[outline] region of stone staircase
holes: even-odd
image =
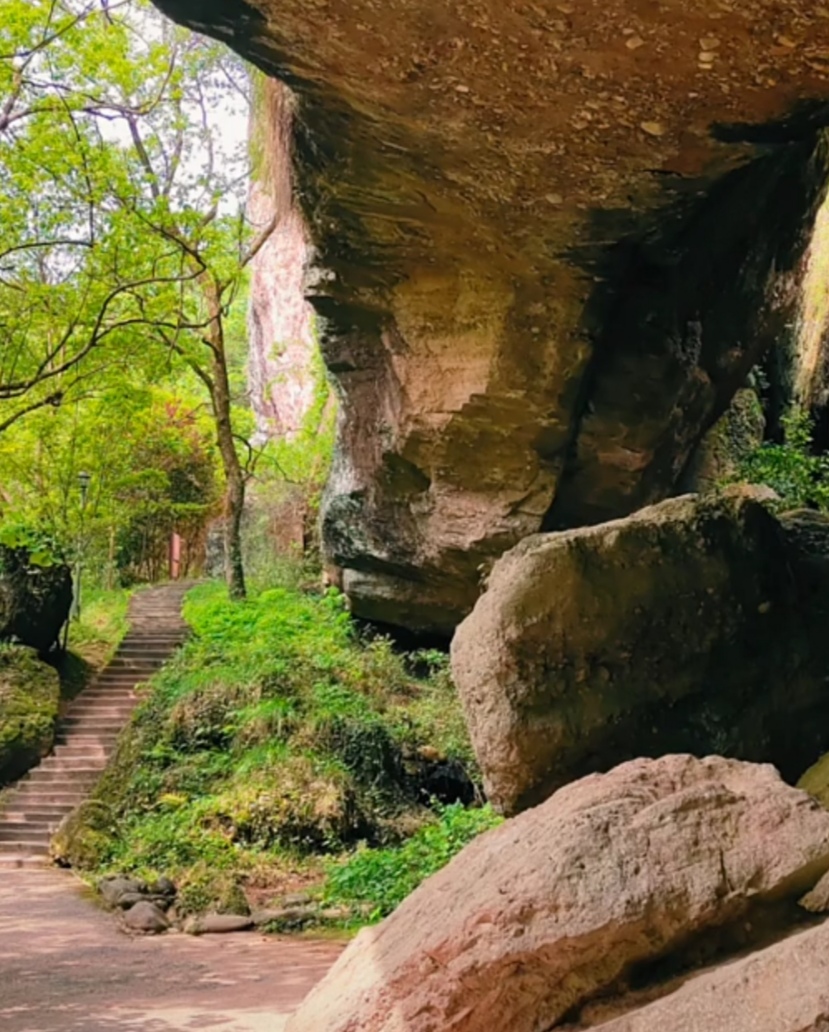
[[[0,868],[41,867],[48,859],[50,838],[60,821],[86,798],[114,750],[116,740],[139,700],[134,688],[147,679],[166,661],[187,635],[187,627],[181,616],[181,601],[191,584],[180,582],[140,591],[132,597],[129,610],[130,628],[110,663],[71,704],[58,729],[53,752],[6,792],[0,805]]]

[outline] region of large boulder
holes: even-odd
[[[817,882],[829,866],[829,814],[805,794],[784,784],[775,769],[712,757],[667,756],[657,760],[637,760],[567,786],[542,805],[481,836],[417,890],[381,926],[362,931],[292,1019],[286,1032],[535,1032],[552,1029],[590,1001],[621,988],[626,977],[643,974],[652,960],[680,972],[702,959],[752,944],[752,929],[768,934],[770,921],[787,924],[797,896]]]
[[[13,640],[42,652],[48,651],[58,640],[60,630],[68,617],[72,599],[72,581],[70,569],[62,563],[50,561],[43,564],[34,562],[28,548],[0,546],[0,641]]]
[[[0,645],[0,786],[16,779],[51,751],[59,710],[60,688],[58,675],[53,668],[40,661],[33,650],[24,647]]]
[[[829,568],[821,578],[829,548],[829,521],[819,516],[791,541],[786,526],[763,507],[763,489],[740,487],[711,497],[683,496],[643,509],[630,517],[589,528],[530,537],[500,559],[472,615],[459,627],[452,646],[452,665],[489,797],[508,813],[538,801],[565,782],[630,758],[674,752],[713,753],[775,763],[792,781],[829,746],[829,695],[825,681],[829,650],[818,587],[829,597]]]

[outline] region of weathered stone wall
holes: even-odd
[[[801,288],[812,227],[825,195],[824,125],[829,121],[829,15],[810,0],[674,0],[634,7],[622,0],[513,4],[484,0],[446,4],[431,0],[251,0],[155,0],[170,15],[217,36],[290,86],[296,97],[296,184],[321,270],[312,301],[325,318],[324,356],[340,387],[342,410],[339,456],[325,508],[326,546],[358,613],[411,627],[448,632],[477,598],[479,570],[528,533],[621,516],[672,492],[700,438],[722,413],[754,364],[770,348],[797,348],[792,337],[822,344],[823,305],[804,306]]]

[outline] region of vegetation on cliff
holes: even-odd
[[[767,485],[777,492],[784,507],[793,508],[807,507],[822,510],[829,510],[829,455],[816,451],[813,446],[813,424],[807,412],[794,406],[782,419],[783,439],[778,442],[766,442],[743,459],[739,469],[740,476],[749,482]]]

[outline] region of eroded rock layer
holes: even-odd
[[[702,434],[720,416],[758,358],[771,346],[805,353],[798,382],[810,394],[820,370],[826,305],[802,294],[817,264],[809,241],[826,192],[824,126],[829,118],[829,9],[808,0],[704,0],[537,2],[406,0],[155,0],[170,15],[225,41],[290,86],[298,98],[295,130],[297,186],[322,275],[313,300],[326,319],[325,358],[341,389],[342,413],[339,453],[325,509],[325,543],[359,614],[424,630],[450,631],[477,598],[479,570],[529,532],[619,517],[671,493]]]

